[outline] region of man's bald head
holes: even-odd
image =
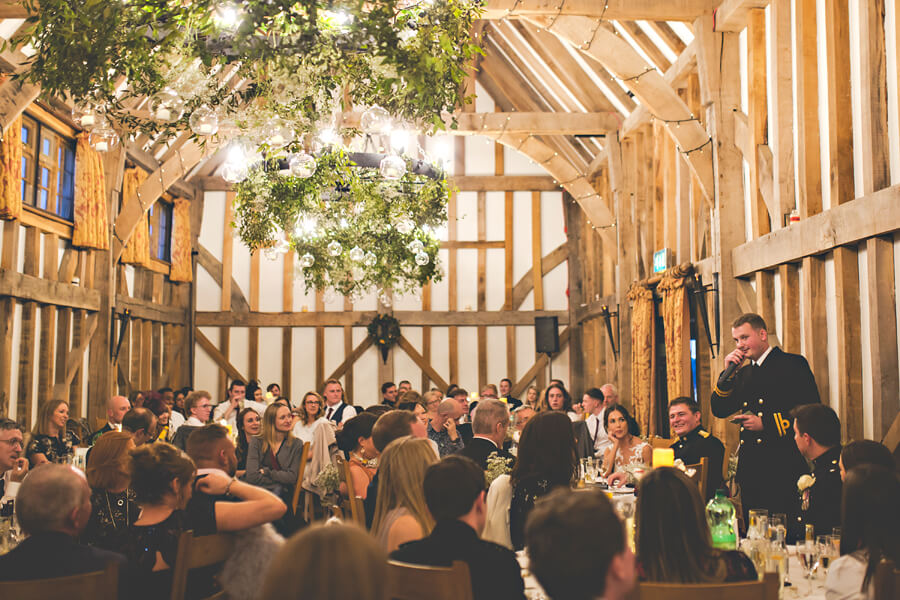
[[[459,408],[458,402],[452,399],[445,399],[439,404],[438,409],[438,414],[442,416],[446,416],[453,417],[455,416]]]
[[[83,473],[72,466],[48,463],[31,470],[19,488],[15,505],[16,512],[20,525],[24,531],[30,535],[43,532],[61,532],[74,536],[79,535],[86,525],[91,512],[90,489]]]
[[[107,403],[107,416],[110,423],[116,425],[121,424],[124,416],[131,408],[128,398],[121,396],[113,396]]]

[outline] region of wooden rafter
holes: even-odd
[[[406,338],[401,335],[398,344],[412,360],[428,377],[434,384],[441,389],[447,389],[449,386],[448,382],[444,380]]]
[[[548,359],[547,355],[541,355],[536,360],[532,367],[526,373],[512,388],[510,393],[514,397],[519,397],[525,390],[529,383],[535,379],[541,371],[547,367]],[[560,351],[564,350],[568,344],[571,330],[567,327],[559,333]]]
[[[729,31],[734,32],[738,32],[744,29],[747,25],[748,16],[751,10],[759,8],[764,8],[769,5],[769,0],[723,0],[721,4],[715,11],[715,31],[724,32]]]
[[[493,112],[491,113],[462,113],[457,116],[458,128],[448,129],[444,133],[451,135],[498,135],[504,132],[535,135],[604,135],[619,128],[620,120],[614,112]]]
[[[578,16],[622,20],[692,21],[703,14],[711,13],[719,0],[570,0],[564,2],[543,0],[489,0],[486,4],[483,19],[500,19],[512,16]]]
[[[246,379],[228,360],[202,332],[198,327],[194,327],[194,335],[197,342],[208,354],[217,365],[226,372],[231,379],[246,381]]]
[[[346,310],[341,312],[335,311],[285,312],[278,313],[253,311],[246,313],[233,313],[229,311],[196,311],[195,322],[197,326],[227,327],[365,327],[377,316],[377,311],[358,311]],[[568,311],[562,311],[413,311],[398,311],[391,313],[403,326],[420,327],[430,326],[521,325],[532,325],[535,317],[557,317],[562,324],[568,323]]]

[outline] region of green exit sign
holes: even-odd
[[[653,273],[661,273],[668,269],[671,265],[672,253],[670,249],[666,248],[655,252],[654,251],[653,260]]]

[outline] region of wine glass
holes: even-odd
[[[830,535],[821,535],[817,537],[817,544],[819,552],[819,561],[823,569],[823,574],[826,574],[832,560],[838,557],[839,553],[834,544],[834,536]]]
[[[796,545],[797,554],[805,574],[809,587],[809,593],[812,594],[812,574],[818,562],[819,554],[819,550],[817,544],[811,541],[805,541]]]

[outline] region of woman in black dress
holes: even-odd
[[[32,468],[48,462],[66,462],[74,453],[74,449],[80,442],[79,438],[71,431],[66,429],[69,415],[69,406],[64,400],[51,400],[41,406],[31,438],[26,447],[26,457],[30,462]]]
[[[119,553],[125,548],[130,527],[138,518],[140,510],[135,500],[135,493],[130,487],[129,467],[130,453],[135,447],[131,434],[124,432],[111,431],[102,435],[91,449],[90,458],[86,471],[87,481],[92,491],[91,496],[92,513],[87,526],[81,537],[82,543]]]

